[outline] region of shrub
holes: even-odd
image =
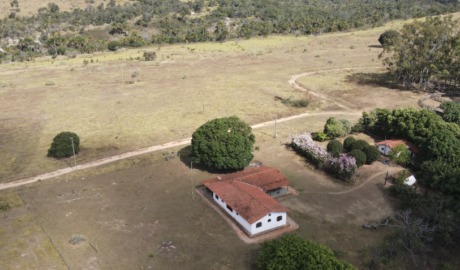
[[[353,156],[356,160],[356,164],[359,168],[360,167],[366,163],[366,156],[364,152],[360,150],[354,150],[350,152],[349,151],[348,155]]]
[[[388,153],[388,158],[393,161],[401,164],[405,164],[409,163],[411,158],[410,156],[410,152],[407,147],[404,143],[401,143],[397,145]]]
[[[380,36],[378,40],[381,45],[384,46],[388,45],[389,46],[393,45],[396,43],[400,36],[400,34],[398,31],[394,30],[388,30],[383,33]]]
[[[345,180],[349,180],[356,171],[357,167],[355,158],[344,154],[339,155],[337,158],[334,157],[330,154],[321,146],[315,144],[311,137],[307,134],[302,134],[293,136],[291,146],[298,152],[304,155],[318,167],[323,168],[331,174],[341,179]]]
[[[79,152],[80,148],[79,149],[80,141],[78,135],[74,133],[70,132],[62,132],[57,135],[54,138],[50,148],[48,151],[48,157],[53,157],[57,158],[68,157],[72,155],[73,155],[72,142],[73,141],[69,138],[73,138],[75,153],[76,154]]]
[[[328,152],[333,154],[334,157],[338,157],[343,151],[343,147],[342,143],[336,140],[331,140],[327,145],[327,150]]]
[[[156,59],[157,57],[156,53],[152,51],[146,51],[148,52],[144,52],[143,56],[146,62],[147,61],[152,61]]]
[[[344,180],[349,183],[354,183],[354,180],[350,177],[357,171],[356,159],[353,157],[346,154],[340,154],[338,158],[331,157],[326,161],[324,165],[324,169],[333,175],[340,179]]]
[[[344,132],[347,134],[349,134],[351,132],[352,128],[352,123],[348,120],[344,119],[340,119],[338,120],[342,123]]]
[[[309,104],[309,100],[307,99],[302,99],[294,100],[290,98],[284,99],[283,98],[282,103],[288,106],[299,108],[303,107],[307,107]]]
[[[260,269],[264,270],[283,269],[287,270],[294,269],[332,269],[353,270],[357,269],[348,263],[337,259],[332,251],[321,244],[312,242],[309,240],[304,240],[294,234],[287,234],[276,240],[267,241],[261,244],[262,250],[259,255],[258,260],[258,265]]]
[[[45,84],[46,86],[55,85],[56,84],[54,80],[49,80],[51,79],[47,80]]]
[[[348,137],[344,140],[343,145],[344,149],[349,150],[351,145],[357,140],[353,137]]]
[[[376,161],[380,158],[381,154],[377,147],[373,146],[374,145],[370,145],[365,147],[362,149],[363,152],[366,156],[366,164],[371,164],[375,161]]]
[[[362,140],[358,140],[351,144],[351,145],[349,149],[350,151],[357,150],[362,150],[366,147],[370,145],[366,142],[368,141]]]
[[[115,51],[121,47],[121,43],[117,41],[112,41],[108,43],[107,48],[111,51]]]
[[[364,128],[362,124],[360,123],[358,123],[351,128],[351,132],[356,133],[360,133],[364,131]]]
[[[344,131],[342,122],[338,120],[333,117],[330,117],[325,124],[323,132],[328,136],[331,138],[342,137],[346,135],[345,131]]]
[[[194,162],[218,169],[241,169],[250,164],[253,157],[252,151],[255,141],[255,137],[252,133],[252,128],[235,116],[220,118],[209,121],[197,129],[192,135],[191,150],[191,157]]]
[[[320,131],[316,133],[313,136],[313,140],[317,141],[322,142],[326,140],[329,140],[330,139],[327,135]]]
[[[322,146],[315,144],[311,137],[307,134],[303,134],[299,135],[292,136],[291,146],[298,152],[304,155],[318,167],[321,167],[328,158],[329,154]]]

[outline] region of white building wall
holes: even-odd
[[[286,212],[272,212],[251,225],[251,234],[255,234],[281,226],[286,225],[287,223],[286,216]],[[257,223],[261,223],[261,227],[257,228]],[[277,221],[278,217],[281,217],[281,221]]]
[[[231,211],[228,209],[226,204],[222,199],[221,197],[217,198],[215,193],[213,193],[213,198],[216,203],[221,207],[230,215],[245,229],[252,234],[251,229],[251,224],[250,224],[243,218],[236,213],[235,210]]]
[[[246,230],[251,234],[255,234],[281,226],[286,225],[287,223],[286,217],[286,212],[273,212],[268,214],[264,217],[250,225],[244,218],[237,214],[235,210],[231,211],[228,209],[226,203],[219,197],[218,199],[215,193],[213,193],[213,200],[233,218]],[[257,223],[261,223],[261,227],[257,228]],[[281,220],[277,222],[277,218],[281,216]]]

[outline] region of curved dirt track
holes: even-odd
[[[304,92],[307,92],[312,95],[331,102],[342,108],[347,110],[351,110],[350,108],[336,101],[332,100],[328,97],[324,95],[314,91],[306,88],[299,83],[297,81],[298,78],[305,76],[314,75],[314,74],[330,72],[341,71],[359,69],[364,69],[362,68],[371,69],[377,69],[382,67],[354,67],[352,68],[343,68],[326,70],[316,71],[306,72],[292,76],[288,82],[289,84],[293,86],[297,89]]]
[[[70,173],[75,170],[79,170],[91,168],[124,159],[140,155],[178,146],[190,144],[191,142],[191,137],[180,140],[137,150],[105,158],[79,165],[74,168],[65,168],[43,174],[37,176],[19,180],[13,182],[0,184],[0,190],[16,187],[55,177],[56,177]],[[313,91],[305,88],[296,82],[298,78],[319,73],[366,68],[377,68],[375,67],[358,67],[354,68],[347,68],[326,70],[306,72],[292,76],[288,83],[298,89],[323,99],[330,100],[328,97]],[[326,112],[310,113],[305,113],[284,118],[277,119],[278,123],[284,122],[300,118],[321,115],[332,115],[340,113],[336,111],[324,111]],[[262,123],[251,126],[254,129],[274,125],[274,120]],[[361,115],[361,113],[357,111],[351,111],[347,112],[340,112],[341,115]],[[351,109],[335,101],[330,101],[345,109],[350,110]]]

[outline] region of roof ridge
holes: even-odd
[[[255,172],[249,175],[257,175],[265,172],[268,171],[275,169],[280,170],[278,169],[273,167],[269,167],[263,166],[265,168],[267,168],[267,170],[259,171]],[[242,182],[241,178],[247,177],[248,175],[244,176],[241,176],[237,178],[232,179],[235,181],[239,181]],[[261,167],[257,167],[252,170],[255,170],[259,168],[262,168],[262,166]]]
[[[235,187],[241,191],[242,191],[248,195],[253,199],[256,201],[265,208],[271,212],[273,211],[258,199],[254,197],[250,194],[245,191],[240,189],[239,187],[235,185]],[[269,196],[271,198],[268,194],[265,193],[262,189],[257,186],[253,185],[240,181],[238,181],[238,182],[251,186],[258,188],[261,192],[267,196]]]

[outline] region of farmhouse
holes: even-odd
[[[387,156],[391,149],[395,147],[399,144],[404,143],[410,151],[411,157],[416,157],[416,156],[419,152],[419,150],[417,146],[416,146],[412,143],[406,140],[387,140],[376,143],[376,145],[381,153]]]
[[[289,210],[284,207],[269,194],[274,195],[284,193],[289,183],[285,176],[279,169],[263,166],[221,176],[207,180],[201,181],[207,191],[211,194],[213,199],[226,213],[232,217],[249,236],[253,236],[279,228],[287,226],[287,213]]]

